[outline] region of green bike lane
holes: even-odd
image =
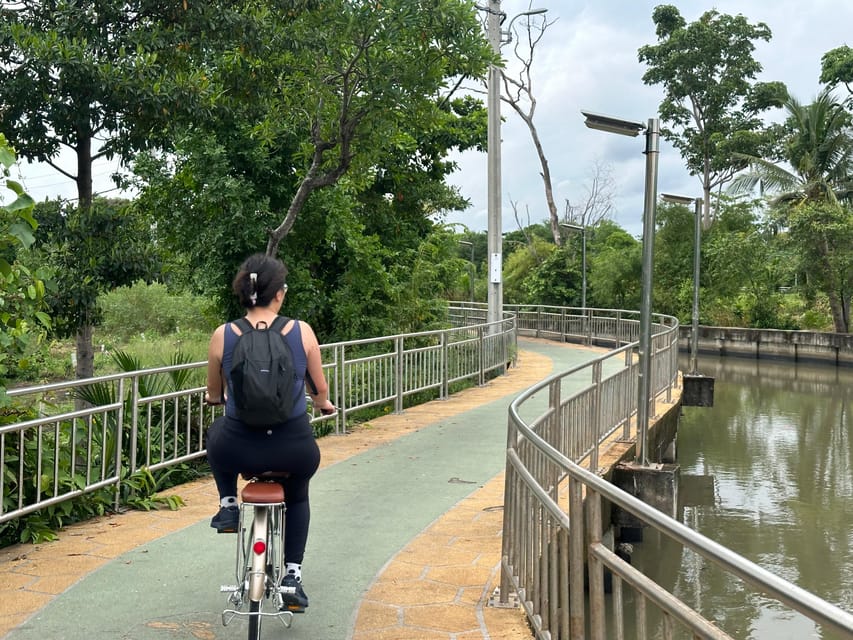
[[[508,405],[520,392],[515,392],[447,418],[426,421],[418,429],[319,470],[311,486],[312,522],[302,577],[311,603],[307,613],[296,616],[289,630],[274,619],[264,620],[262,638],[341,640],[350,637],[360,599],[384,566],[411,540],[448,510],[503,471]],[[219,584],[234,584],[235,536],[214,534],[206,519],[131,550],[85,576],[4,637],[8,640],[79,639],[165,640],[182,638],[208,640],[244,637],[245,622],[235,619],[227,628],[220,623],[226,595],[219,592]],[[552,363],[551,371],[562,371],[596,357],[597,352],[539,341],[520,340],[519,348],[546,356]],[[546,407],[547,393],[530,405],[536,411]]]

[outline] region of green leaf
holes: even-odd
[[[2,208],[11,213],[32,209],[35,203],[35,201],[27,194],[21,194],[13,202],[8,205],[4,205]]]
[[[15,162],[15,156],[11,149],[4,144],[0,144],[0,162],[7,169],[12,166]],[[5,139],[1,142],[5,143]]]

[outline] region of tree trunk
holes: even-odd
[[[522,119],[528,128],[540,163],[541,169],[540,175],[543,181],[547,207],[549,212],[549,222],[553,238],[556,246],[563,246],[562,237],[560,231],[557,207],[553,197],[553,190],[549,164],[539,137],[537,129],[532,119],[532,108],[530,113],[524,113],[516,101],[505,99]],[[531,97],[531,101],[534,106],[535,102]]]
[[[94,350],[92,342],[93,327],[89,324],[84,324],[78,328],[76,336],[76,369],[75,373],[77,378],[88,378],[94,376]]]
[[[77,164],[77,174],[76,181],[78,196],[78,207],[83,210],[92,207],[93,195],[92,170],[92,135],[88,128],[78,131]],[[94,351],[92,341],[92,325],[85,321],[77,327],[76,340],[76,378],[88,378],[94,376]]]

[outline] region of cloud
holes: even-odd
[[[611,168],[615,184],[615,220],[633,235],[641,235],[645,177],[644,136],[632,139],[586,129],[579,110],[583,109],[642,122],[657,115],[657,106],[663,94],[660,87],[648,87],[641,81],[645,68],[637,59],[638,47],[657,41],[651,16],[658,2],[610,0],[578,2],[533,0],[532,7],[548,7],[547,19],[554,21],[539,44],[533,66],[534,95],[538,101],[534,118],[550,167],[558,209],[562,210],[566,197],[575,202],[582,198],[592,169],[597,161]],[[770,43],[757,43],[755,55],[764,67],[760,81],[782,80],[800,101],[809,101],[819,90],[820,59],[827,50],[846,44],[853,17],[853,3],[825,0],[803,4],[784,0],[770,3],[763,0],[722,0],[714,4],[719,13],[742,14],[752,23],[765,22],[774,34]],[[540,222],[548,217],[539,164],[526,125],[504,104],[501,154],[503,231],[515,228],[510,200],[531,211],[531,223]],[[462,222],[475,231],[487,229],[487,157],[485,153],[468,152],[454,156],[460,167],[451,180],[472,203],[470,210],[448,215],[448,222]],[[699,178],[689,176],[677,151],[662,139],[659,160],[658,191],[701,195]],[[511,18],[532,6],[527,0],[505,0],[500,7]],[[698,8],[695,3],[680,3],[683,17],[689,22],[697,20],[708,7]],[[502,49],[509,70],[513,69],[511,43]]]

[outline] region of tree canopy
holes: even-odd
[[[705,199],[704,222],[707,227],[711,219],[711,193],[729,182],[746,165],[736,152],[760,155],[770,141],[763,133],[764,128],[759,115],[771,106],[779,106],[786,92],[782,83],[756,83],[755,79],[763,67],[753,56],[756,40],[770,41],[771,32],[765,23],[752,24],[742,15],[732,16],[712,10],[706,12],[695,22],[688,24],[674,5],[659,5],[653,12],[652,19],[656,26],[657,43],[639,48],[639,60],[648,66],[642,80],[649,85],[662,85],[665,92],[660,108],[662,135],[679,150],[690,173],[700,178]]]

